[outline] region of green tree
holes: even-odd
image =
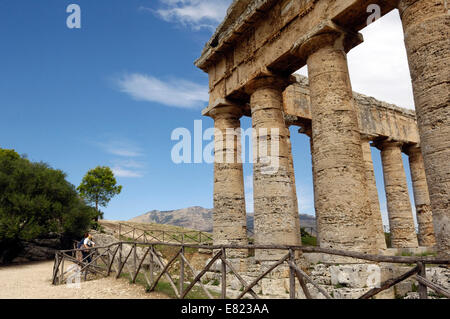
[[[122,186],[118,185],[113,173],[109,167],[99,166],[94,169],[89,170],[87,174],[84,177],[80,185],[77,189],[82,197],[87,203],[95,205],[95,208],[97,212],[97,216],[95,220],[98,221],[98,216],[100,215],[99,206],[106,207],[112,198],[116,195],[121,194]]]
[[[78,195],[74,186],[66,181],[66,175],[62,171],[53,169],[44,163],[34,163],[16,153],[15,151],[0,149],[0,259],[6,260],[20,249],[20,243],[53,233],[63,237],[68,236],[77,237],[90,228],[92,219],[95,215],[95,211],[84,203]]]

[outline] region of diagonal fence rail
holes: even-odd
[[[145,242],[143,243],[157,242],[185,244],[212,244],[213,239],[211,234],[206,232],[198,231],[185,231],[181,232],[177,231],[171,231],[152,229],[145,229],[122,223],[118,223],[118,235],[121,239],[125,238],[129,238],[134,241]]]
[[[54,263],[52,284],[56,285],[66,283],[73,279],[73,267],[77,267],[77,273],[82,274],[81,278],[87,281],[87,274],[103,277],[110,276],[113,271],[116,278],[126,274],[134,284],[141,273],[145,280],[148,291],[154,291],[160,281],[164,277],[170,285],[176,297],[181,299],[186,298],[195,285],[201,288],[208,298],[214,299],[212,294],[201,281],[202,277],[218,262],[220,263],[221,285],[220,299],[227,299],[227,281],[234,275],[242,285],[242,290],[236,299],[249,298],[260,298],[253,289],[260,281],[282,265],[289,266],[289,295],[292,300],[296,298],[296,285],[299,285],[307,299],[313,299],[306,283],[312,284],[326,299],[332,299],[329,293],[312,279],[296,262],[296,258],[299,254],[320,253],[337,256],[353,258],[366,261],[414,265],[410,270],[400,276],[386,281],[362,295],[359,299],[368,299],[389,288],[413,276],[417,279],[419,296],[422,300],[428,298],[428,288],[450,299],[450,292],[444,288],[437,285],[426,278],[426,265],[450,265],[450,259],[441,259],[434,257],[393,256],[374,255],[310,246],[245,245],[214,245],[176,244],[160,242],[153,243],[133,242],[118,242],[107,246],[84,249],[61,250],[56,253]],[[285,255],[270,265],[251,282],[247,282],[239,272],[233,267],[232,258],[227,257],[228,250],[257,249],[285,251]],[[194,268],[188,260],[185,251],[190,248],[197,249],[209,249],[213,256],[204,268],[199,271]],[[171,247],[177,252],[166,262],[158,248]],[[177,263],[178,281],[174,278],[173,269]]]

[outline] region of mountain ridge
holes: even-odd
[[[214,209],[210,209],[198,206],[189,207],[180,209],[164,211],[154,210],[149,211],[143,214],[130,219],[131,222],[152,223],[172,225],[208,232],[212,232],[213,224],[213,215]],[[301,227],[304,227],[316,229],[316,224],[315,217],[307,214],[299,214]],[[253,232],[254,224],[253,220],[254,218],[254,213],[247,213],[247,229]]]

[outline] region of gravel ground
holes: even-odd
[[[139,285],[130,285],[127,279],[121,278],[116,280],[114,277],[105,278],[81,283],[79,288],[71,287],[65,285],[55,286],[51,285],[51,280],[53,265],[53,261],[47,261],[20,265],[8,266],[0,267],[0,299],[164,299],[168,297],[163,294],[155,292],[151,293],[146,293],[143,287]]]

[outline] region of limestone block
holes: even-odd
[[[381,269],[378,265],[370,264],[354,264],[352,265],[348,265],[330,266],[329,268],[331,276],[331,284],[335,286],[337,285],[341,285],[352,288],[362,288],[373,287],[381,282]]]
[[[371,289],[369,288],[341,288],[339,289],[334,289],[333,292],[333,297],[336,299],[357,299],[365,293]]]
[[[431,267],[433,268],[428,268],[426,269],[426,273],[427,279],[431,280],[434,283],[442,287],[447,290],[450,290],[450,269],[438,267]]]
[[[395,292],[395,296],[398,298],[402,298],[404,297],[411,292],[413,292],[413,283],[410,281],[405,281],[398,283],[394,288]]]
[[[284,295],[289,293],[289,291],[285,286],[285,281],[281,279],[277,279],[263,278],[261,281],[262,294],[265,295]]]

